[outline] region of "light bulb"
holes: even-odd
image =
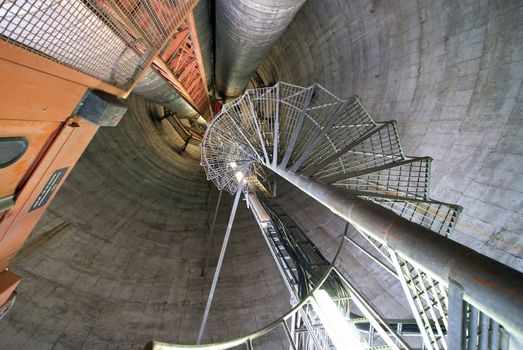
[[[340,312],[331,298],[326,291],[320,289],[313,293],[313,298],[311,301],[314,309],[318,315],[330,338],[337,350],[347,349],[356,350],[366,350],[355,331],[351,328],[344,317]]]
[[[239,182],[243,180],[244,176],[244,175],[241,171],[237,171],[235,174],[236,177]]]

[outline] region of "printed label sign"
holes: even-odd
[[[30,212],[39,208],[43,207],[47,202],[55,190],[66,173],[68,169],[68,167],[59,169],[53,173],[34,203],[31,207],[29,211]]]

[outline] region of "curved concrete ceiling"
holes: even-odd
[[[433,198],[461,204],[465,209],[453,238],[513,267],[523,271],[523,147],[523,97],[522,6],[518,1],[465,2],[442,2],[334,1],[308,0],[258,70],[252,82],[270,84],[281,80],[306,86],[316,81],[339,96],[359,95],[377,121],[397,119],[407,154],[433,156]],[[184,142],[166,126],[151,121],[156,107],[131,96],[129,111],[118,127],[101,129],[11,268],[24,278],[13,311],[0,324],[0,349],[69,349],[140,348],[149,340],[194,343],[232,201],[228,195],[221,208],[207,277],[200,277],[209,220],[218,193],[207,182],[199,165],[199,149],[190,144],[184,154],[175,152]],[[265,325],[288,308],[288,295],[252,216],[242,205],[237,215],[204,342],[233,338]],[[316,242],[329,256],[343,227],[341,221],[299,192],[282,185],[279,201],[308,232],[315,231]],[[370,293],[374,303],[387,307],[390,316],[400,317],[406,312],[393,281],[368,278],[377,270],[351,250],[343,256],[343,262],[355,283]],[[284,335],[266,340],[266,349],[279,349]]]

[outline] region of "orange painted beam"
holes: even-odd
[[[163,50],[164,48],[169,42],[177,31],[177,27],[184,21],[181,19],[180,23],[176,23],[176,27],[170,31],[170,33],[165,39],[159,47],[150,57],[144,65],[142,70],[137,76],[135,80],[131,85],[124,96],[125,98],[129,95],[136,85],[141,79],[145,73],[147,68],[148,68]],[[158,8],[163,8],[159,0],[153,0],[153,6],[158,6]],[[187,13],[191,13],[193,9],[197,2],[198,1],[193,1],[189,8]],[[172,25],[171,23],[168,24]]]
[[[120,97],[124,96],[126,92],[113,86],[98,80],[80,72],[53,61],[42,56],[17,46],[0,38],[0,59],[9,62],[17,64],[34,70],[42,73],[46,73],[50,75],[88,88],[101,90]]]
[[[189,14],[184,24],[180,26],[180,31],[175,35],[169,46],[164,49],[161,58],[164,62],[163,64],[155,60],[155,65],[164,72],[164,75],[186,101],[206,119],[210,121],[211,113],[206,80],[203,72],[201,54],[199,51],[199,43],[194,44],[197,37],[193,18],[191,23],[192,14]]]
[[[161,72],[166,79],[180,95],[185,100],[199,113],[201,114],[197,105],[195,102],[185,89],[184,87],[174,75],[174,74],[164,61],[159,58],[154,59],[154,66],[157,70]]]
[[[208,90],[207,88],[208,84],[205,73],[204,68],[203,59],[201,55],[201,50],[197,33],[195,23],[194,17],[192,12],[190,12],[187,17],[187,23],[189,28],[192,41],[193,45],[193,49],[197,60],[201,78],[205,89],[204,90],[208,96]]]
[[[10,271],[5,270],[0,273],[0,307],[2,307],[8,300],[15,290],[20,281],[20,277],[10,272]]]

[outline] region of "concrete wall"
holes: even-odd
[[[231,207],[233,197],[224,193],[215,233],[207,277],[200,276],[208,234],[208,221],[217,199],[217,191],[210,187],[199,164],[199,149],[191,144],[182,156],[175,151],[184,141],[170,131],[166,120],[163,126],[151,120],[157,107],[131,95],[129,111],[118,127],[101,129],[13,264],[10,269],[23,278],[13,310],[0,324],[0,349],[140,349],[150,340],[186,343],[195,343]],[[271,256],[251,214],[242,203],[235,222],[210,315],[204,342],[224,340],[251,332],[271,322],[289,308],[289,299]],[[284,335],[277,333],[265,341],[262,348],[279,349]]]
[[[304,85],[317,82],[340,97],[359,95],[371,114],[378,121],[397,119],[407,155],[433,157],[432,198],[463,205],[464,211],[453,238],[483,253],[523,271],[523,104],[523,5],[522,1],[489,0],[459,1],[426,1],[308,0],[258,70],[256,78],[269,85],[279,80]]]

